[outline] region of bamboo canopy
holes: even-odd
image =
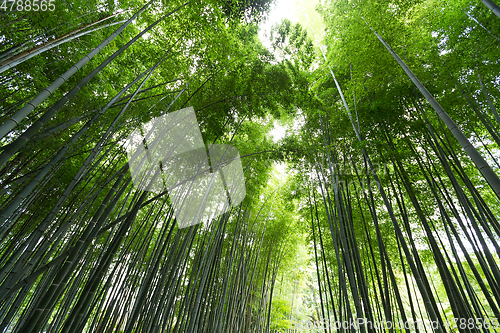
[[[76,1],[68,2],[5,2],[0,11],[0,332],[98,332],[259,332],[398,332],[498,332],[500,313],[500,86],[500,11],[495,1],[391,0],[299,2],[295,23],[286,18],[272,27],[265,38],[258,32],[273,6],[269,0],[113,1]]]

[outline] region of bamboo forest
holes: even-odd
[[[446,333],[500,332],[500,10],[497,0],[0,0],[0,333],[115,333],[271,333],[275,332]]]

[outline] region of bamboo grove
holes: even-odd
[[[261,44],[256,31],[271,6],[268,1],[193,0],[189,1],[77,1],[57,3],[53,12],[0,12],[1,135],[0,166],[0,331],[7,332],[310,332],[497,332],[500,313],[500,164],[499,74],[500,28],[499,8],[492,0],[320,1],[316,9],[326,24],[319,45],[314,45],[305,27],[285,20],[273,28],[269,50]],[[213,220],[179,229],[168,192],[152,193],[134,186],[126,154],[127,136],[149,120],[193,105],[205,143],[234,145],[240,152],[247,192],[244,201]],[[310,328],[298,326],[286,286],[293,275],[300,246],[305,246],[312,260]],[[294,128],[283,139],[273,143],[268,134],[275,119]],[[287,177],[276,175],[275,162],[287,164]],[[425,321],[433,325],[388,325]],[[331,323],[365,323],[344,326]]]

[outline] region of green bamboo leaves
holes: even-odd
[[[257,38],[258,27],[244,20],[263,17],[268,1],[155,1],[145,5],[134,0],[125,3],[104,1],[90,9],[75,1],[78,13],[59,26],[21,13],[2,13],[0,63],[3,68],[0,90],[1,150],[0,154],[0,332],[148,332],[269,332],[288,329],[305,317],[322,332],[492,332],[500,315],[500,221],[499,144],[498,36],[500,32],[494,13],[480,3],[464,0],[451,3],[443,0],[402,1],[382,0],[363,2],[338,0],[322,3],[318,8],[325,20],[324,59],[316,58],[316,48],[301,25],[285,20],[273,29],[273,50],[266,50]],[[149,145],[146,123],[190,105],[196,125],[198,147],[211,168],[219,159],[204,142],[237,147],[246,185],[246,196],[237,207],[225,201],[222,214],[203,223],[179,228],[178,199],[172,188],[190,169],[177,162],[172,173],[163,173],[163,159],[148,177],[130,168],[126,138],[135,132],[138,144]],[[289,127],[288,136],[274,144],[267,135],[276,117]],[[114,34],[106,24],[123,24],[115,15],[130,8],[137,13]],[[287,163],[283,176],[272,167],[274,158]],[[300,282],[307,286],[307,295],[299,295],[294,288]],[[71,9],[71,3],[61,4],[61,14]],[[359,323],[349,328],[342,323]]]
[[[59,65],[64,71],[74,68],[61,76],[70,83],[70,91],[63,96],[57,95],[56,88],[63,85],[61,79],[40,97],[37,85],[24,90],[38,99],[36,107],[49,106],[37,113],[32,104],[19,115],[18,106],[32,99],[16,92],[16,86],[32,72],[27,64],[36,64],[40,57],[57,57],[59,50],[74,47],[79,37],[84,41],[92,40],[93,25],[82,25],[92,30],[72,29],[62,37],[23,54],[30,43],[5,51],[0,57],[10,67],[2,73],[9,84],[0,93],[9,106],[2,114],[5,132],[0,180],[5,187],[0,200],[1,222],[0,239],[0,330],[31,332],[57,330],[62,332],[91,331],[160,332],[174,330],[178,332],[263,330],[271,327],[272,296],[286,247],[287,222],[272,205],[276,191],[264,192],[271,164],[265,162],[267,151],[273,148],[266,138],[266,129],[255,125],[253,115],[268,116],[266,106],[277,109],[281,97],[292,98],[291,79],[273,85],[264,80],[248,89],[259,71],[268,77],[279,74],[288,79],[285,67],[271,65],[271,59],[261,60],[263,54],[269,54],[256,40],[256,28],[236,22],[226,27],[224,13],[217,9],[207,10],[206,3],[175,1],[167,4],[140,4],[138,12],[105,43],[112,49],[84,58],[95,67],[86,73],[83,65],[74,67],[70,56],[61,56]],[[195,105],[203,139],[226,147],[234,141],[244,156],[241,162],[251,177],[251,195],[232,198],[233,208],[226,203],[223,214],[199,226],[179,228],[175,210],[178,199],[165,188],[155,193],[141,191],[149,185],[134,187],[133,182],[169,182],[168,175],[157,172],[151,179],[132,179],[126,152],[126,138],[143,124],[187,103]],[[122,4],[105,3],[95,22],[102,22],[102,15],[123,11]],[[95,46],[82,43],[76,53],[95,54]],[[9,14],[10,25],[15,26],[28,18]],[[216,168],[221,154],[204,152]],[[254,47],[252,52],[242,48],[241,38],[249,39]],[[9,77],[17,69],[21,79]],[[201,23],[217,30],[199,29]],[[49,69],[35,68],[50,76]],[[260,202],[261,194],[268,199]]]

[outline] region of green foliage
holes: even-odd
[[[497,316],[499,267],[496,252],[500,238],[498,198],[392,57],[369,28],[376,31],[387,41],[457,124],[498,172],[498,124],[478,80],[481,73],[493,105],[499,107],[499,22],[483,5],[469,1],[415,0],[323,1],[317,6],[326,26],[320,46],[317,25],[312,40],[306,25],[284,20],[270,30],[271,50],[267,50],[258,39],[256,23],[264,19],[272,1],[161,1],[147,10],[1,140],[3,152],[82,79],[141,31],[170,11],[174,11],[82,87],[0,169],[2,219],[0,251],[0,329],[78,331],[199,332],[285,330],[297,319],[317,322],[350,311],[354,317],[429,319],[433,308],[440,318]],[[202,226],[178,230],[171,214],[169,194],[142,193],[131,185],[124,140],[137,127],[159,115],[193,105],[205,143],[231,144],[239,149],[248,194],[240,206]],[[145,4],[133,1],[58,2],[54,13],[3,13],[0,29],[0,63],[82,29],[90,32],[38,55],[2,73],[0,117],[3,123],[118,28],[103,25],[125,20]],[[142,80],[134,84],[109,109],[103,107],[127,85],[163,58],[162,62],[131,101]],[[268,136],[275,119],[288,127],[287,136],[275,144]],[[349,107],[349,115],[331,73],[333,72]],[[53,160],[62,151],[65,158]]]
[[[274,0],[220,0],[224,14],[230,19],[244,20],[260,22],[264,19],[273,1]]]

